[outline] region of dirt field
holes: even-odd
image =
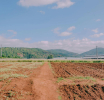
[[[51,67],[48,63],[49,62],[15,62],[0,62],[0,100],[104,100],[104,80],[103,82],[104,76],[104,70],[102,66],[102,64],[81,63],[51,63]]]
[[[53,69],[55,73],[54,72],[54,77],[57,78],[58,78],[58,83],[59,87],[63,100],[104,100],[104,80],[103,82],[104,78],[104,66],[103,64],[89,63],[51,63]]]
[[[56,74],[56,77],[64,77],[65,78],[75,76],[90,76],[96,78],[100,78],[100,79],[104,78],[104,63],[103,65],[101,64],[100,64],[92,63],[94,64],[90,63],[51,63],[52,66]]]

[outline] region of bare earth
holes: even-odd
[[[28,69],[28,73],[30,73],[32,74],[29,74],[29,77],[25,78],[10,78],[2,82],[1,80],[0,85],[0,100],[58,100],[58,91],[57,93],[58,87],[56,81],[53,74],[52,73],[51,68],[50,70],[49,66],[47,61],[44,65],[32,70],[32,73]],[[18,71],[21,73],[21,70]]]
[[[68,78],[66,78],[74,75],[76,76],[80,75],[80,71],[81,70],[83,69],[82,66],[72,66],[74,64],[70,64],[70,66],[69,65],[67,70],[67,66],[64,66],[64,67],[70,74],[70,75],[66,77],[62,80],[59,80],[56,78],[63,77],[63,75],[67,75],[65,71],[61,68],[60,69],[60,65],[56,63],[52,64],[51,62],[51,64],[53,68],[51,69],[48,64],[48,62],[45,62],[44,65],[39,66],[35,68],[35,64],[34,63],[15,63],[15,65],[20,66],[22,66],[22,68],[18,67],[15,68],[15,66],[14,67],[15,69],[18,68],[18,70],[11,73],[14,73],[28,75],[28,77],[18,77],[16,78],[10,77],[3,81],[0,81],[0,100],[104,100],[104,81],[100,79],[103,77],[96,78],[94,75],[96,81],[94,81],[90,79],[85,80],[83,79],[77,79],[73,80]],[[85,70],[88,71],[90,74],[90,70],[93,71],[93,70],[98,71],[98,76],[103,75],[104,77],[104,71],[102,70],[96,69],[91,69],[89,70]],[[13,66],[13,65],[6,63],[1,63],[0,68],[5,68]],[[10,73],[10,71],[6,72],[1,72],[0,75]],[[33,67],[34,65],[34,69],[28,69],[28,67]],[[84,74],[86,74],[87,73],[83,73],[81,74],[84,78]],[[88,67],[84,67],[84,70],[87,69],[88,69]],[[66,65],[68,63],[63,63],[63,65]],[[54,71],[55,73],[53,74],[52,72]],[[93,76],[91,73],[90,75],[93,77]],[[60,75],[57,77],[55,76]],[[76,67],[77,71],[75,69]],[[61,65],[62,67],[62,62]],[[90,67],[92,68],[92,66]],[[56,67],[56,71],[55,69]],[[2,77],[1,78],[2,80]],[[98,99],[95,99],[96,98]]]
[[[55,84],[55,80],[51,70],[49,67],[48,63],[45,63],[41,68],[40,74],[35,78],[34,77],[33,84],[34,82],[33,87],[37,93],[38,97],[39,96],[37,100],[58,100],[58,96],[57,87],[58,89],[56,82]]]

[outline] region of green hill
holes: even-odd
[[[53,50],[44,50],[37,48],[19,48],[7,47],[3,47],[2,50],[2,55],[3,57],[12,58],[46,58],[50,55],[53,55],[53,57],[70,57],[78,55],[75,53],[69,52],[65,50],[59,50],[61,49]],[[1,52],[1,47],[0,50]]]
[[[87,55],[96,55],[96,49],[96,48],[89,51],[85,52],[79,55],[83,57]],[[98,55],[104,55],[104,48],[98,48]]]
[[[49,52],[55,55],[61,56],[64,57],[77,57],[79,55],[76,53],[70,52],[65,50],[59,49],[53,49],[49,50],[46,50]]]

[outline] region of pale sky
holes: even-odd
[[[91,49],[95,48],[96,46],[100,47],[104,47],[104,0],[0,0],[0,44],[2,44],[4,48],[5,47],[23,47],[36,48],[40,48],[45,50],[50,49],[62,49],[77,53],[82,53]]]

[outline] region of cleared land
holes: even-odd
[[[38,97],[37,96],[35,89],[33,87],[34,83],[33,80],[39,73],[40,75],[40,69],[43,64],[42,62],[34,62],[36,63],[30,62],[19,62],[21,63],[17,62],[1,62],[0,65],[0,100],[34,100]]]
[[[0,100],[104,100],[104,64],[100,63],[71,63],[64,61],[66,62],[45,62],[37,61],[39,62],[31,61],[33,62],[29,61],[25,62],[23,59],[24,62],[21,61],[17,62],[0,62]]]
[[[0,100],[58,100],[59,93],[57,92],[58,88],[56,81],[53,74],[52,73],[51,69],[49,67],[48,62],[16,62],[1,62],[0,65]]]
[[[53,69],[55,78],[58,78],[57,82],[59,86],[59,87],[63,100],[104,100],[104,80],[103,82],[104,78],[104,64],[92,63],[54,63],[52,62],[51,64]]]

